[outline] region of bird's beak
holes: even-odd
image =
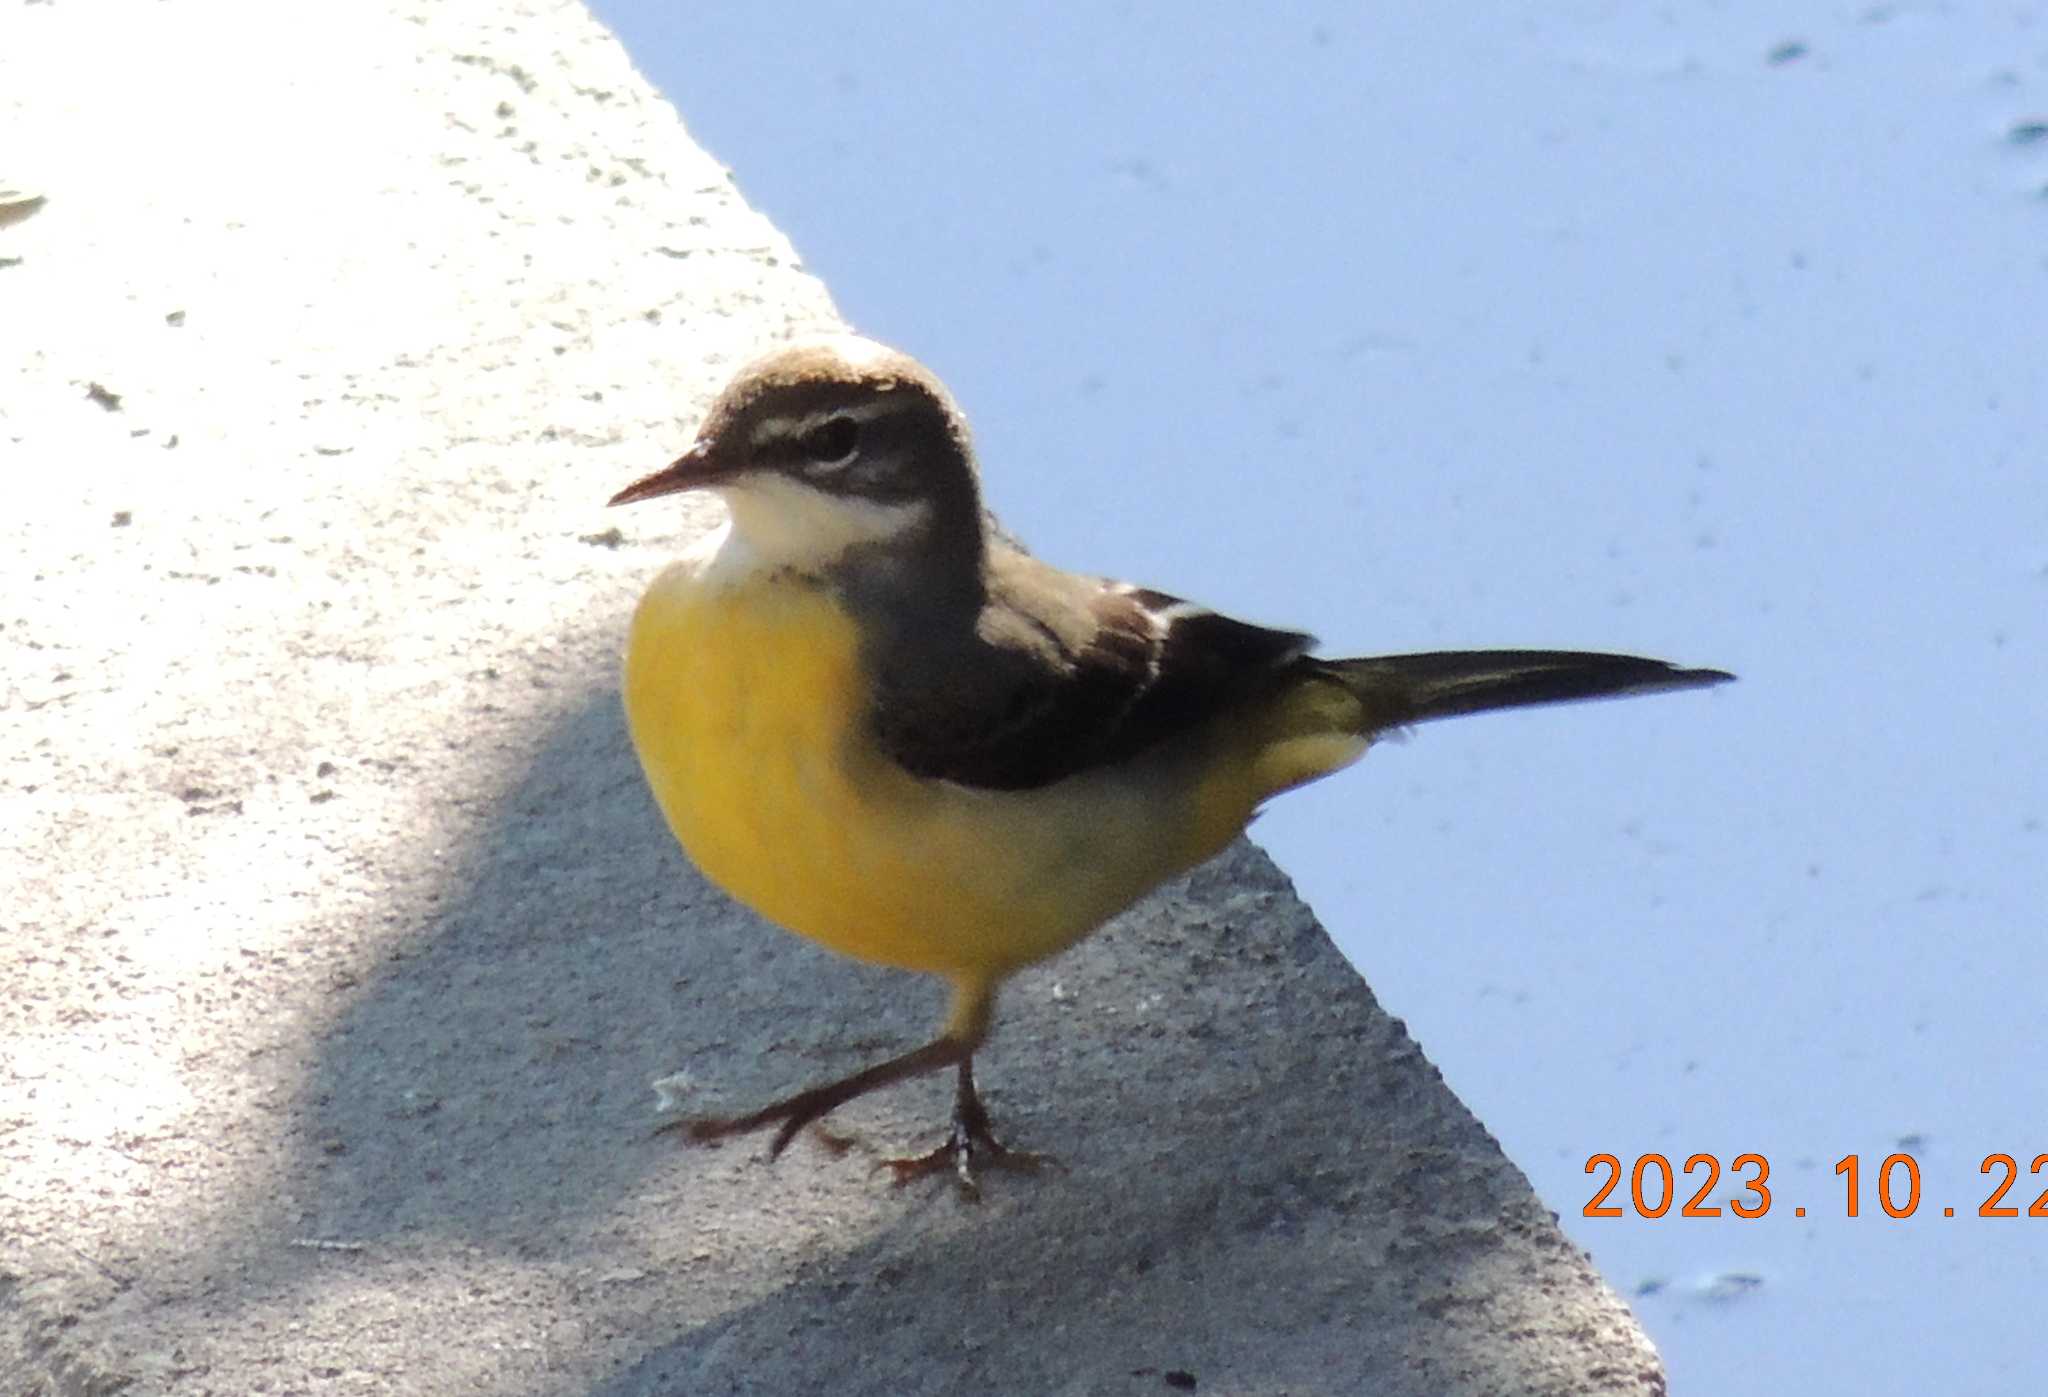
[[[607,502],[609,506],[628,504],[715,485],[729,478],[732,473],[729,464],[713,455],[701,437],[691,448],[666,467],[634,482],[620,491]]]

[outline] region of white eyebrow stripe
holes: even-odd
[[[836,418],[846,418],[863,425],[893,411],[897,405],[895,401],[885,398],[816,410],[797,419],[781,416],[765,418],[754,427],[749,443],[757,449],[773,442],[798,439]]]

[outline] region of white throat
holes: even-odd
[[[700,575],[707,581],[735,582],[762,572],[787,570],[812,575],[824,572],[854,548],[892,542],[924,526],[932,509],[924,500],[892,504],[827,494],[780,475],[763,473],[719,488],[730,517],[727,527],[719,532]]]

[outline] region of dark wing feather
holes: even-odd
[[[897,763],[917,775],[990,789],[1019,790],[1047,785],[1091,766],[1130,760],[1267,685],[1309,649],[1311,637],[1231,620],[1161,593],[1064,574],[1023,555],[1012,555],[991,579],[988,598],[968,635],[902,637],[874,657],[877,698],[873,727],[882,746]]]

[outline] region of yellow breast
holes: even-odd
[[[1257,794],[1239,781],[1218,782],[1213,763],[1162,759],[1148,773],[1075,777],[1032,792],[985,791],[912,777],[874,748],[865,731],[865,679],[854,626],[831,593],[782,573],[714,585],[702,563],[684,563],[659,577],[634,616],[623,690],[630,730],[659,806],[688,854],[711,880],[768,918],[850,956],[953,976],[998,977],[1068,946],[1164,878],[1212,854],[1244,827]]]

